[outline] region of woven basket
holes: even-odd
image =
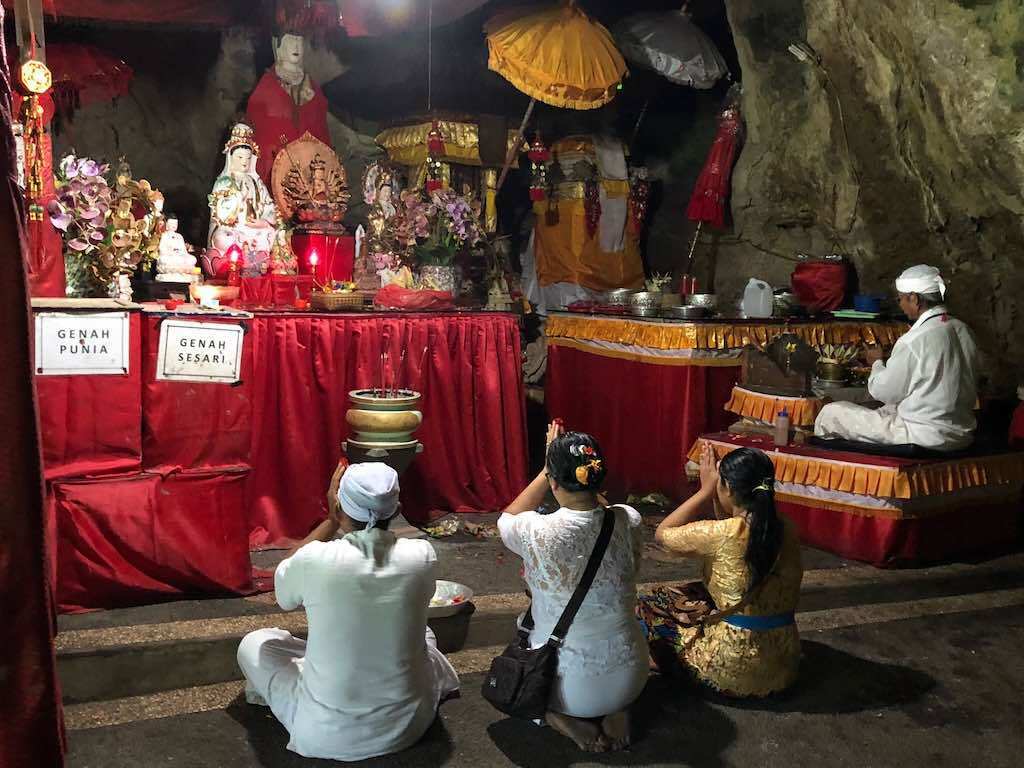
[[[313,291],[310,295],[310,303],[314,308],[327,311],[362,309],[364,302],[364,297],[362,292],[340,293],[336,292],[328,293]]]

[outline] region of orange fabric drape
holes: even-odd
[[[748,418],[773,423],[777,414],[784,409],[790,414],[790,425],[800,427],[813,427],[817,415],[823,406],[823,399],[811,397],[801,398],[781,398],[748,390],[736,385],[733,389],[729,403],[725,407],[727,411]]]
[[[627,232],[624,251],[619,253],[607,253],[601,250],[598,235],[591,236],[587,231],[584,201],[580,199],[564,199],[557,202],[559,216],[557,224],[549,225],[544,221],[548,202],[535,203],[536,223],[535,230],[535,256],[538,279],[542,286],[565,282],[577,284],[598,291],[603,291],[621,287],[643,288],[644,276],[638,238]]]
[[[788,454],[771,450],[768,454],[775,467],[777,481],[804,485],[813,485],[827,490],[886,498],[909,499],[992,485],[999,485],[1024,481],[1024,453],[1014,453],[899,466],[867,465],[818,457]],[[690,452],[689,459],[698,462],[704,443],[710,445],[719,459],[741,446],[700,437]]]
[[[552,315],[548,321],[545,332],[548,337],[559,337],[627,344],[656,349],[689,349],[712,350],[738,349],[752,342],[762,345],[788,330],[812,345],[831,344],[878,344],[890,346],[909,328],[905,323],[874,323],[840,322],[798,323],[787,326],[780,323],[747,323],[741,324],[706,322],[682,323],[661,323],[643,322],[622,318]]]

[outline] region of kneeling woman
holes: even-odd
[[[603,751],[623,748],[630,742],[628,708],[640,694],[648,677],[647,647],[636,618],[636,577],[641,555],[641,518],[633,508],[622,505],[604,508],[597,494],[606,473],[600,448],[591,436],[580,433],[563,434],[556,424],[549,429],[546,467],[503,513],[497,523],[504,545],[524,559],[526,581],[531,591],[534,628],[530,635],[533,648],[544,645],[579,583],[601,528],[604,515],[615,514],[614,530],[594,580],[559,650],[557,676],[547,717],[548,724],[576,742],[585,751]],[[547,515],[536,511],[550,488],[561,508]]]
[[[638,612],[650,643],[652,659],[664,672],[681,665],[701,681],[729,696],[764,696],[787,688],[796,679],[800,655],[800,642],[794,619],[802,577],[799,542],[792,522],[776,513],[774,498],[774,468],[766,453],[743,447],[725,456],[717,466],[709,449],[701,456],[700,490],[666,518],[656,530],[656,540],[673,552],[702,560],[707,607],[703,609],[696,589],[659,588],[652,595],[641,597]],[[710,609],[711,613],[693,622],[692,617]],[[712,514],[716,519],[699,520]]]

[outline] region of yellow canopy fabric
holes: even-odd
[[[519,9],[499,13],[485,25],[489,50],[488,67],[504,77],[523,93],[552,106],[577,109],[594,109],[611,101],[628,70],[607,29],[570,2],[551,7]]]
[[[384,129],[376,137],[376,143],[387,151],[390,160],[401,165],[416,167],[425,163],[428,156],[428,136],[433,126],[433,122],[425,122],[395,126]],[[479,129],[477,123],[452,120],[438,120],[437,125],[443,139],[445,148],[445,154],[437,158],[442,161],[461,165],[480,166],[481,162],[479,154]],[[516,141],[515,131],[508,131],[508,148],[514,146]]]

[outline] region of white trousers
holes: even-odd
[[[344,750],[346,756],[338,757],[338,744],[325,744],[323,752],[315,745],[309,749],[308,734],[304,734],[305,749],[295,749],[296,731],[296,714],[299,704],[299,685],[306,648],[306,641],[278,628],[255,630],[244,637],[237,651],[237,661],[246,679],[245,697],[248,703],[268,706],[293,737],[288,747],[308,757],[325,757],[329,759],[360,759],[402,749],[409,746],[409,734],[395,734],[394,749],[388,749],[386,745],[367,745],[353,744]],[[427,626],[426,637],[429,670],[435,709],[442,700],[459,689],[458,675],[448,660],[437,648],[436,638],[432,630]],[[411,734],[417,740],[423,733]],[[429,721],[421,728],[424,732],[429,725]],[[299,727],[300,732],[309,729]]]
[[[577,718],[598,718],[619,712],[634,703],[644,689],[649,675],[648,661],[645,657],[642,663],[626,665],[605,674],[590,676],[574,673],[557,677],[549,709]]]
[[[896,413],[896,406],[884,406],[876,410],[848,402],[836,402],[824,406],[816,418],[814,432],[817,437],[839,439],[885,445],[900,445],[912,443],[905,421]]]

